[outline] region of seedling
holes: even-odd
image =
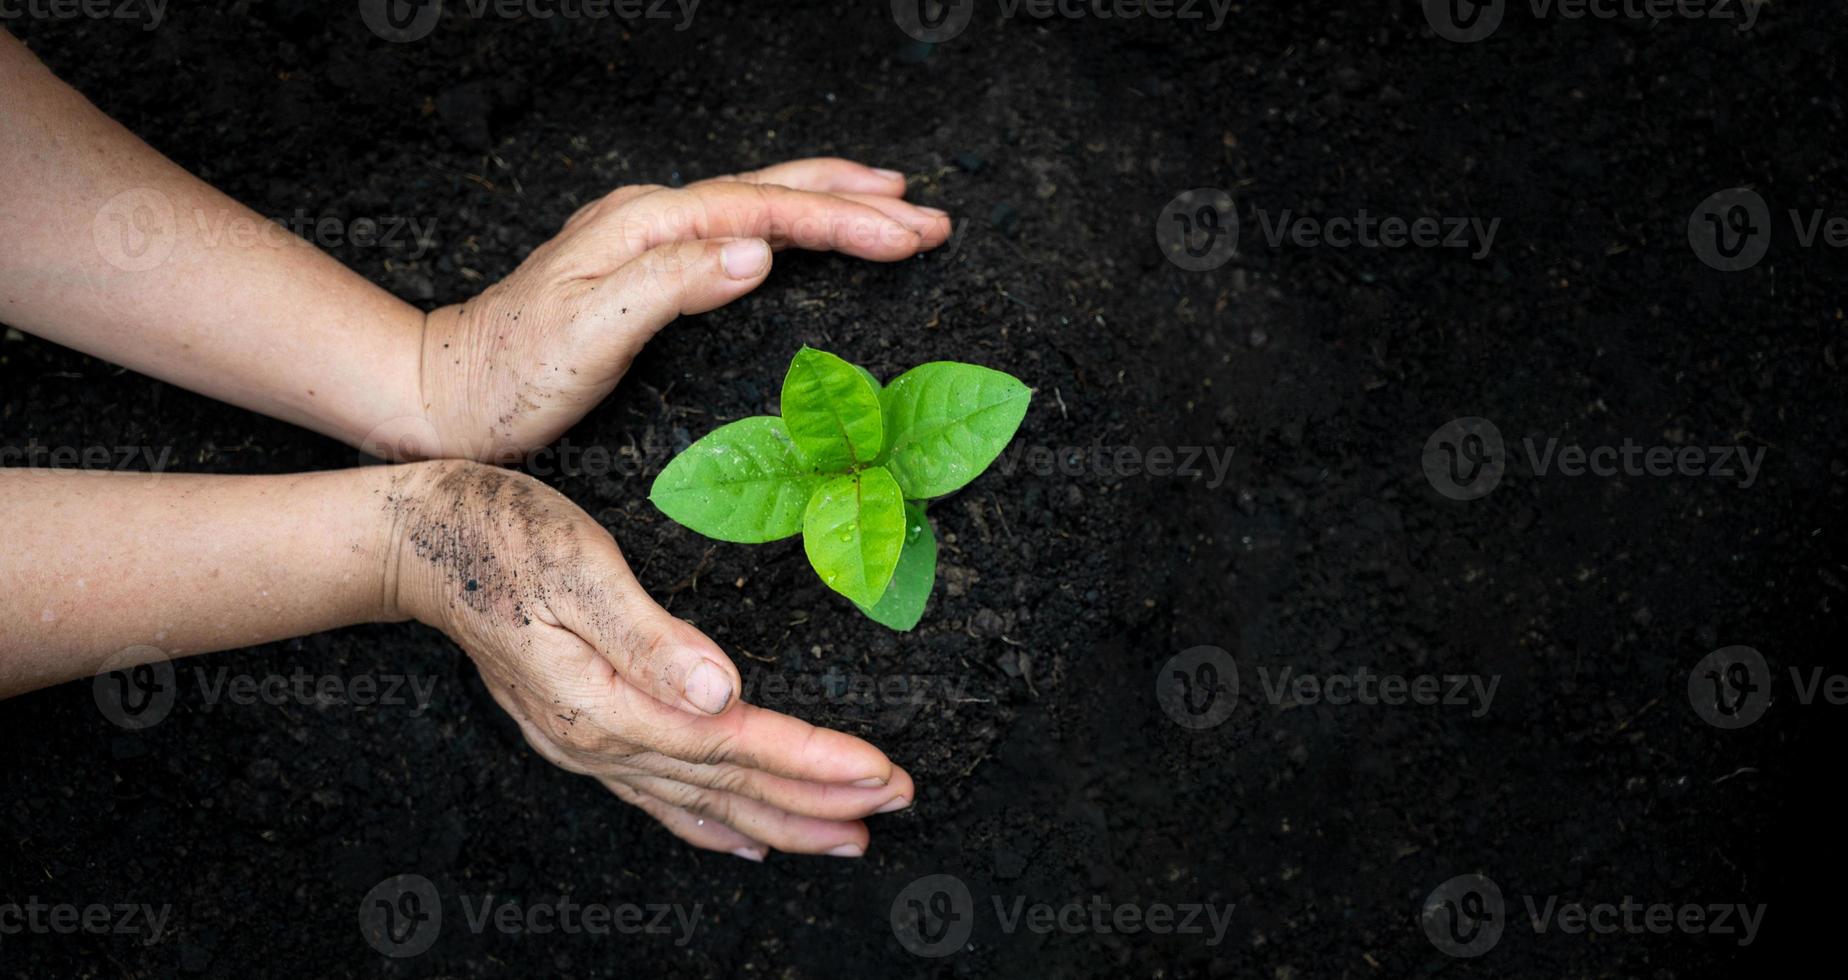
[[[801,534],[809,561],[826,585],[855,603],[867,616],[895,630],[911,630],[919,621],[934,584],[938,544],[925,513],[925,501],[957,491],[985,470],[1008,444],[1025,416],[1032,391],[1016,377],[981,366],[935,361],[909,370],[882,387],[871,373],[832,354],[804,346],[793,359],[781,390],[781,416],[753,416],[720,426],[675,457],[652,484],[651,501],[672,520],[705,536],[729,542],[764,543]]]

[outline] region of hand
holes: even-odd
[[[626,186],[577,211],[558,236],[533,251],[513,274],[467,303],[434,311],[426,318],[421,353],[422,419],[366,440],[404,458],[456,457],[510,463],[555,439],[611,392],[645,342],[679,315],[703,313],[735,300],[765,281],[774,248],[831,249],[874,261],[898,261],[940,245],[951,233],[947,214],[903,202],[904,176],[839,159],[807,159],[673,189],[649,185]]]
[[[910,776],[861,739],[739,702],[738,670],[713,641],[648,598],[607,531],[561,495],[526,475],[471,462],[445,461],[402,468],[387,499],[397,554],[384,588],[394,612],[441,628],[475,660],[486,686],[540,754],[567,771],[590,775],[693,845],[761,861],[768,849],[858,857],[868,844],[865,816],[907,807],[916,794]]]

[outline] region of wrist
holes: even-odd
[[[415,380],[416,402],[408,424],[399,426],[396,458],[407,460],[465,459],[504,463],[516,462],[519,457],[497,458],[491,429],[475,416],[484,381],[479,372],[483,365],[490,363],[491,352],[474,349],[466,329],[467,303],[439,308],[424,314]]]
[[[379,538],[378,587],[381,621],[414,620],[443,629],[443,604],[435,601],[439,591],[433,550],[458,541],[464,516],[457,512],[453,486],[471,470],[482,465],[462,460],[435,460],[366,469],[370,482],[366,492]]]
[[[442,310],[427,312],[407,307],[406,321],[391,333],[397,340],[394,348],[380,359],[384,367],[373,376],[375,397],[361,421],[347,429],[346,439],[368,457],[395,463],[445,458],[455,454],[444,452],[446,434],[437,412],[433,411],[431,392],[442,390],[441,380],[429,377],[434,364],[428,348],[443,342],[434,336],[435,319]]]

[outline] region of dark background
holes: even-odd
[[[161,725],[129,733],[102,717],[85,682],[0,705],[0,900],[171,904],[167,937],[0,935],[5,975],[774,976],[1686,977],[1735,975],[1831,944],[1840,857],[1831,746],[1847,707],[1797,702],[1788,669],[1843,671],[1843,256],[1779,231],[1765,260],[1741,273],[1710,270],[1689,248],[1689,213],[1715,190],[1751,186],[1772,208],[1844,214],[1842,15],[1836,4],[1770,4],[1749,33],[1726,21],[1538,18],[1517,3],[1496,35],[1471,45],[1442,40],[1417,3],[1234,5],[1226,23],[1006,17],[986,2],[965,33],[936,47],[911,42],[882,3],[702,2],[689,30],[672,23],[474,18],[456,1],[429,38],[395,46],[370,33],[351,2],[174,2],[163,25],[27,17],[3,23],[101,107],[183,165],[268,216],[412,217],[435,224],[435,250],[337,247],[343,262],[424,306],[462,300],[509,271],[579,205],[625,182],[671,183],[790,158],[833,153],[907,171],[915,198],[957,217],[955,245],[898,266],[788,255],[756,296],[665,331],[614,396],[567,437],[574,446],[639,447],[652,465],[722,420],[774,409],[777,378],[804,341],[891,375],[925,359],[973,360],[1018,374],[1039,390],[1019,440],[1029,446],[1234,446],[1230,480],[996,470],[931,511],[946,545],[936,599],[916,634],[889,634],[826,592],[793,546],[714,546],[669,523],[644,500],[650,475],[545,473],[616,535],[649,590],[725,644],[746,673],[925,676],[963,686],[912,713],[839,702],[770,705],[867,735],[917,776],[918,805],[874,822],[864,861],[775,856],[762,866],[689,849],[589,781],[554,770],[527,750],[450,642],[417,625],[355,628],[182,663],[184,669],[435,677],[431,708],[209,704],[190,686]],[[354,450],[35,340],[12,335],[0,347],[0,444],[173,446],[178,470],[263,474],[358,464]],[[1439,496],[1419,466],[1426,437],[1456,416],[1490,417],[1509,441],[1763,447],[1759,480],[1539,475],[1517,454],[1494,493],[1466,503]],[[471,934],[457,899],[490,893],[522,900],[700,904],[695,939]],[[1272,705],[1256,669],[1474,674],[1500,677],[1493,708]],[[1003,933],[988,898],[1062,904],[1096,894],[1114,903],[1236,903],[1224,943],[1193,936]],[[1760,937],[1535,934],[1519,899],[1767,905]],[[1256,212],[1333,215],[1499,217],[1493,252],[1270,246]],[[1164,260],[1153,235],[1163,204],[1197,186],[1233,193],[1243,222],[1241,254],[1213,272],[1186,272]],[[442,937],[420,958],[390,961],[363,941],[355,916],[368,889],[399,872],[429,877],[446,901]],[[1418,910],[1435,886],[1465,872],[1487,875],[1509,896],[1508,932],[1482,959],[1452,960],[1424,936]],[[1754,726],[1723,732],[1694,714],[1686,679],[1705,653],[1735,643],[1760,649],[1778,677],[1774,704]],[[906,953],[888,916],[901,887],[936,872],[959,876],[978,903],[972,944],[945,960]],[[1171,723],[1153,696],[1162,663],[1199,644],[1228,650],[1245,683],[1231,720],[1202,732]]]

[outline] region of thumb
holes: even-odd
[[[600,332],[615,363],[625,366],[658,331],[680,316],[704,313],[741,298],[762,283],[770,271],[772,253],[767,241],[755,238],[689,240],[663,244],[640,254],[609,275],[589,282],[589,291],[582,301],[591,329]]]
[[[716,643],[691,624],[669,613],[643,591],[613,540],[607,534],[586,543],[584,560],[555,585],[547,604],[563,625],[599,651],[626,683],[664,703],[703,715],[723,714],[736,700],[742,684],[736,667]]]

